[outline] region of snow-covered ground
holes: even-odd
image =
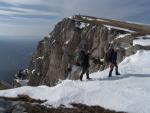
[[[133,40],[133,45],[140,44],[138,45],[146,46],[150,46],[150,36],[149,35],[145,36],[137,37],[137,39]]]
[[[108,73],[108,69],[105,70],[101,72],[97,72],[89,75],[92,79],[93,77],[95,79],[91,81],[85,81],[87,80],[81,82],[79,81],[65,80],[53,87],[42,86],[34,87],[26,86],[18,88],[7,90],[0,91],[0,96],[11,97],[15,97],[20,94],[27,95],[35,99],[48,100],[44,105],[48,105],[59,106],[60,104],[69,105],[69,103],[81,103],[89,105],[99,105],[103,107],[119,111],[124,111],[134,113],[149,113],[150,109],[150,84],[149,86],[150,80],[150,51],[141,50],[136,53],[136,54],[126,58],[119,65],[119,70],[123,74],[119,76],[115,76],[113,72],[113,77],[109,78],[107,77]]]
[[[150,39],[137,39],[133,41],[133,45],[139,44],[140,45],[146,46],[150,46]]]

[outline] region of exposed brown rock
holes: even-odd
[[[34,103],[43,103],[47,101],[48,100],[43,100],[37,99],[39,100],[28,97],[30,96],[24,95],[18,95],[18,97],[0,97],[0,99],[3,99],[7,101],[7,100],[10,101],[20,101]]]
[[[38,105],[38,106],[36,105],[26,104],[22,105],[26,108],[27,113],[126,113],[124,112],[117,112],[112,110],[101,108],[103,107],[97,106],[89,106],[82,104],[74,104],[76,103],[72,104],[73,108],[67,108],[64,106],[63,105],[57,108],[52,108],[54,107],[47,108],[43,106]]]

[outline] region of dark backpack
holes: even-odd
[[[90,66],[89,61],[89,54],[84,54],[83,61],[81,66],[88,68]]]
[[[112,62],[114,53],[114,49],[110,49],[106,52],[105,56],[104,60],[105,58],[105,62],[108,62],[106,63],[111,62]]]

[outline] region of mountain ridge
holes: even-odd
[[[107,48],[109,44],[109,43],[113,43],[115,47],[121,48],[119,50],[118,62],[121,62],[124,58],[125,57],[134,54],[137,50],[142,49],[146,49],[146,50],[150,49],[150,46],[133,45],[133,40],[137,39],[137,37],[141,36],[145,36],[150,34],[149,29],[150,31],[150,29],[142,25],[132,24],[115,20],[105,19],[87,16],[77,15],[75,15],[69,18],[65,18],[61,21],[57,23],[55,27],[49,35],[44,37],[44,39],[39,42],[36,52],[33,55],[28,69],[29,71],[28,75],[29,77],[29,85],[34,85],[32,86],[41,85],[55,85],[59,80],[60,79],[66,79],[68,76],[66,69],[67,70],[68,65],[74,65],[76,52],[84,46],[87,46],[83,49],[87,50],[90,48],[94,49],[95,48],[94,52],[92,54],[93,57],[103,59]],[[90,73],[97,71],[98,71],[98,69],[95,64],[91,64]],[[72,76],[76,77],[74,78],[72,79],[78,79],[78,76],[79,72],[75,72]]]
[[[125,28],[135,31],[139,32],[140,34],[142,32],[146,34],[150,34],[150,26],[148,25],[142,25],[142,22],[141,24],[129,22],[120,21],[112,19],[99,18],[90,16],[80,15],[82,17],[86,17],[81,19],[81,20],[85,22],[85,21],[89,22],[93,22],[86,19],[84,18],[90,18],[94,20],[100,19],[105,21],[96,21],[92,23],[102,24],[105,25],[105,24],[108,25],[110,25],[118,27]],[[77,15],[75,15],[75,18],[79,16]]]

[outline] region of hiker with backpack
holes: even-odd
[[[89,77],[89,71],[90,63],[89,65],[90,53],[91,55],[90,51],[86,52],[82,50],[80,52],[80,65],[82,69],[82,71],[80,75],[80,81],[82,81],[83,76],[86,72],[86,77],[88,80],[92,78]]]
[[[112,73],[115,66],[115,69],[116,75],[120,75],[120,73],[118,71],[117,58],[117,53],[118,49],[116,48],[115,50],[113,46],[114,45],[110,45],[105,55],[105,60],[109,65],[110,69],[109,73],[109,77],[113,76],[112,75]]]

